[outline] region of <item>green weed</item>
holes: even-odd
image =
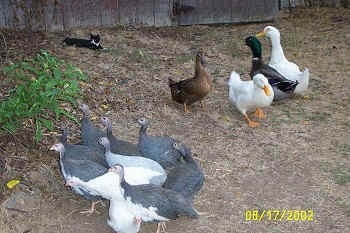
[[[23,61],[16,64],[11,64],[3,69],[4,74],[15,81],[16,85],[14,89],[10,90],[8,98],[0,102],[0,134],[9,133],[13,134],[24,122],[29,123],[30,126],[35,128],[35,137],[36,141],[40,141],[42,137],[42,133],[44,128],[51,130],[53,129],[53,123],[51,115],[54,114],[57,121],[62,114],[75,121],[77,120],[66,110],[59,105],[65,102],[75,105],[76,103],[75,98],[82,93],[78,85],[78,81],[88,79],[81,70],[51,55],[46,51],[42,50],[41,53],[37,54],[34,58]]]

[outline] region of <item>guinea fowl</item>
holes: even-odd
[[[119,139],[114,136],[112,130],[112,123],[110,119],[106,117],[102,117],[101,119],[102,123],[106,128],[107,139],[108,138],[110,142],[110,148],[112,153],[127,155],[129,156],[134,155],[140,156],[143,155],[139,152],[138,145],[125,141]]]
[[[100,164],[90,160],[86,159],[77,158],[70,153],[66,153],[65,146],[63,143],[58,143],[53,145],[50,149],[59,152],[60,156],[59,160],[60,168],[62,174],[66,182],[72,177],[77,177],[84,181],[88,181],[104,174],[108,171],[107,168]],[[81,187],[73,187],[73,191],[77,194],[82,196],[88,200],[92,201],[91,207],[89,210],[80,212],[83,213],[92,214],[95,210],[95,204],[101,200],[101,196],[90,193],[89,191]]]
[[[192,206],[191,201],[185,198],[181,194],[174,191],[153,185],[137,185],[133,186],[127,183],[124,178],[124,168],[120,165],[116,165],[109,169],[108,173],[87,182],[85,182],[76,177],[72,177],[66,184],[75,187],[83,187],[98,195],[110,200],[110,204],[108,225],[112,227],[116,232],[134,233],[138,232],[140,227],[140,222],[158,222],[157,233],[161,233],[161,228],[165,229],[165,222],[180,216],[198,217],[198,214]]]
[[[205,62],[203,51],[199,51],[196,55],[195,68],[195,74],[193,78],[187,79],[177,82],[173,81],[170,77],[168,80],[168,84],[170,88],[172,97],[173,100],[179,103],[182,103],[184,107],[184,111],[188,113],[188,106],[195,102],[200,101],[201,107],[205,107],[204,106],[202,101],[205,96],[207,96],[212,89],[212,80],[210,76],[206,70],[204,66]]]
[[[79,107],[83,112],[83,116],[81,124],[81,144],[84,145],[95,148],[103,153],[104,151],[103,147],[98,143],[98,139],[101,137],[107,136],[105,135],[107,134],[100,129],[92,125],[91,121],[89,119],[90,114],[89,107],[85,104],[80,104]]]
[[[110,151],[110,144],[108,138],[104,137],[99,139],[99,143],[104,146],[105,150],[105,159],[110,167],[116,164],[122,164],[125,168],[126,181],[132,185],[147,184],[151,183],[152,184],[160,186],[165,182],[167,176],[165,171],[160,164],[153,160],[146,158],[138,156],[129,156],[117,154]]]
[[[287,79],[276,70],[272,67],[268,65],[263,63],[262,58],[261,52],[262,50],[260,41],[256,37],[250,36],[245,39],[246,45],[251,49],[253,57],[252,62],[252,68],[250,73],[251,79],[255,75],[259,73],[263,74],[268,80],[273,89],[274,93],[274,100],[279,100],[284,99],[290,97],[294,95],[294,91],[297,85],[298,85],[298,81],[296,79],[295,81]]]
[[[104,153],[94,148],[89,147],[85,145],[73,144],[69,144],[67,141],[68,132],[66,127],[62,126],[62,134],[60,138],[60,142],[64,145],[65,149],[65,157],[80,160],[89,160],[98,163],[106,168],[109,167],[105,159]]]
[[[173,148],[173,144],[176,140],[168,136],[151,136],[147,135],[147,129],[150,122],[145,118],[141,118],[137,120],[140,125],[139,138],[139,147],[140,151],[145,157],[153,160],[158,162],[162,167],[166,169],[177,165],[180,161],[181,156],[180,152]]]
[[[200,167],[192,157],[191,150],[183,144],[178,143],[174,143],[173,147],[181,153],[184,159],[184,163],[178,165],[169,172],[167,179],[163,186],[164,188],[173,190],[182,194],[186,199],[193,200],[195,196],[199,191],[203,185],[204,181],[204,175]]]

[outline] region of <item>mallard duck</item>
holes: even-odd
[[[295,89],[298,84],[298,81],[289,80],[283,76],[270,66],[264,63],[262,59],[262,50],[260,41],[254,36],[250,36],[245,39],[246,45],[251,49],[253,57],[252,60],[252,66],[250,74],[251,78],[255,75],[259,73],[263,74],[268,80],[273,89],[274,93],[274,100],[278,100],[290,97],[294,94]]]
[[[260,124],[251,120],[248,115],[246,111],[256,109],[254,115],[259,118],[265,118],[265,113],[259,108],[269,106],[272,102],[274,97],[274,93],[272,88],[265,76],[261,74],[256,74],[253,78],[253,80],[243,81],[240,79],[240,75],[234,71],[231,74],[228,84],[229,88],[229,99],[244,116],[248,123],[249,127],[256,127]]]
[[[294,93],[299,94],[303,94],[308,87],[309,79],[309,71],[306,67],[302,72],[296,64],[287,60],[284,54],[283,49],[280,42],[280,32],[275,27],[271,26],[266,26],[264,30],[256,35],[256,37],[266,36],[266,37],[270,38],[271,42],[272,50],[269,65],[276,70],[281,74],[288,79],[297,81],[300,83],[296,87]]]
[[[204,66],[205,62],[203,51],[199,51],[196,56],[195,67],[195,74],[193,78],[188,79],[176,82],[169,78],[169,86],[171,90],[172,99],[177,102],[183,104],[185,112],[188,112],[188,105],[190,105],[197,101],[201,101],[201,107],[204,107],[202,100],[212,89],[212,81],[210,76],[206,70]]]

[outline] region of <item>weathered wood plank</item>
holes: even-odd
[[[26,28],[34,30],[66,30],[75,27],[113,26],[117,24],[128,25],[160,26],[179,25],[204,24],[238,22],[245,22],[271,20],[278,12],[278,0],[173,0],[102,0],[98,1],[94,0],[67,0],[63,1],[51,0],[29,0],[25,1],[21,0],[0,0],[0,27],[20,28]],[[184,10],[181,8],[174,16],[173,7],[173,3],[179,3],[179,5],[194,6],[193,10]]]
[[[139,0],[119,0],[119,9],[118,9],[120,17],[120,24],[125,25],[135,25],[136,23],[136,12],[138,1]]]
[[[173,0],[154,0],[154,16],[155,20],[154,22],[154,26],[169,26],[174,24],[171,18],[171,9],[173,2]]]

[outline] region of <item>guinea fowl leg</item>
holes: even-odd
[[[166,232],[166,223],[165,222],[162,222],[158,223],[158,224],[156,233]]]
[[[184,112],[187,113],[189,112],[188,108],[186,103],[183,104],[184,108]]]
[[[90,215],[94,213],[96,209],[95,207],[97,203],[98,204],[100,201],[101,203],[100,199],[99,201],[95,201],[91,203],[91,205],[90,209],[89,209],[85,211],[81,211],[80,214],[85,214]]]
[[[244,115],[246,120],[247,120],[249,126],[255,128],[253,127],[258,127],[259,125],[259,123],[257,122],[255,122],[251,120],[250,119],[246,113],[245,115]]]
[[[262,109],[258,108],[256,108],[256,110],[254,114],[256,117],[261,119],[266,117],[266,116]]]

